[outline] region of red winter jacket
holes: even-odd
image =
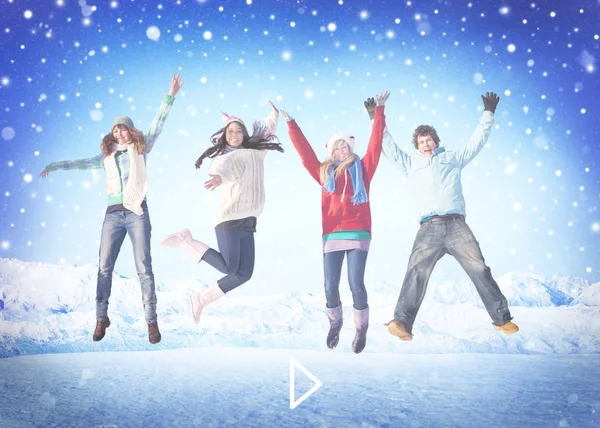
[[[341,231],[366,230],[371,234],[371,223],[370,202],[354,205],[350,198],[354,192],[350,173],[345,170],[346,178],[343,173],[335,180],[335,191],[332,195],[323,190],[320,178],[320,162],[311,146],[295,121],[291,120],[288,124],[290,138],[301,159],[304,166],[315,180],[321,185],[322,197],[322,215],[323,235]],[[375,112],[375,116],[371,134],[366,153],[361,160],[363,171],[363,179],[367,197],[370,192],[370,184],[377,167],[382,151],[382,142],[385,123],[384,106],[377,106]],[[345,180],[347,180],[344,201],[341,200]]]

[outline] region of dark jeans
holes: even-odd
[[[334,308],[340,305],[339,287],[342,267],[344,256],[347,254],[348,279],[353,299],[353,305],[355,309],[362,310],[368,307],[367,294],[364,282],[364,276],[366,263],[368,252],[359,250],[347,250],[323,253],[326,304],[328,308]]]
[[[108,304],[111,293],[113,272],[115,263],[126,235],[129,235],[132,245],[135,264],[140,282],[142,293],[142,300],[147,323],[153,323],[157,321],[156,308],[157,300],[155,290],[155,282],[152,267],[152,260],[150,251],[151,225],[148,211],[145,209],[142,215],[138,215],[128,210],[122,211],[114,211],[106,214],[102,229],[99,253],[99,265],[97,281],[96,312],[97,320],[106,321]]]
[[[254,233],[252,232],[223,228],[217,226],[215,229],[219,251],[209,248],[201,259],[226,275],[217,282],[222,291],[226,293],[236,288],[250,279],[253,273],[255,261],[255,252]]]
[[[449,254],[455,258],[473,282],[482,301],[492,320],[494,325],[501,326],[512,319],[508,306],[507,301],[492,276],[490,268],[486,264],[478,243],[469,227],[462,217],[443,221],[428,221],[422,224],[416,236],[400,295],[394,313],[394,319],[404,325],[407,330],[411,333],[416,316],[424,297],[429,279],[435,265],[445,254]]]

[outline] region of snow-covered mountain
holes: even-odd
[[[157,283],[159,325],[163,336],[162,343],[154,346],[149,344],[143,314],[140,288],[137,279],[115,275],[109,309],[111,325],[104,340],[96,344],[91,339],[95,323],[95,294],[97,266],[70,266],[32,263],[0,258],[0,357],[30,354],[80,352],[110,350],[147,350],[192,347],[224,346],[319,350],[326,350],[325,341],[328,325],[324,309],[324,297],[321,292],[294,291],[288,294],[239,296],[235,292],[205,310],[199,327],[193,324],[189,310],[187,295],[206,287],[200,280]],[[510,272],[497,279],[508,300],[515,320],[522,330],[516,335],[506,336],[494,331],[473,285],[467,280],[456,282],[432,279],[414,328],[415,340],[409,343],[401,342],[388,334],[385,325],[391,319],[401,284],[368,283],[371,318],[366,352],[431,353],[600,353],[600,283],[592,284],[581,279],[562,276],[547,278],[538,275]],[[342,286],[345,322],[337,352],[349,352],[354,331],[350,293]]]

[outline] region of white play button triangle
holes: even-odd
[[[300,404],[307,398],[319,389],[323,384],[320,380],[294,359],[290,359],[290,409],[294,409]],[[295,399],[295,370],[296,366],[298,368],[316,384],[296,401]]]

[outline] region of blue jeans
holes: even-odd
[[[341,304],[339,292],[339,288],[342,266],[345,254],[347,257],[348,279],[353,299],[353,305],[355,309],[360,310],[366,309],[368,306],[366,289],[364,283],[364,276],[368,252],[359,250],[347,250],[345,251],[335,251],[322,254],[323,255],[326,303],[327,308],[336,308]]]
[[[139,216],[129,210],[112,212],[106,215],[103,223],[99,254],[99,265],[97,285],[96,308],[96,319],[104,322],[108,318],[107,314],[108,302],[111,293],[113,272],[115,263],[125,237],[128,233],[132,244],[135,264],[141,286],[143,305],[147,324],[157,322],[156,307],[157,301],[156,297],[154,276],[152,271],[150,247],[151,227],[149,215],[147,209]]]
[[[242,231],[219,227],[215,228],[219,252],[211,248],[207,250],[202,259],[213,267],[226,275],[217,281],[218,285],[225,294],[246,282],[252,277],[255,261],[255,251],[254,232]]]
[[[507,301],[492,276],[490,268],[486,264],[478,243],[464,219],[451,219],[442,221],[428,221],[422,224],[417,234],[410,257],[407,270],[394,314],[394,320],[403,324],[407,331],[412,332],[413,325],[419,309],[424,297],[430,276],[436,264],[445,254],[449,254],[455,258],[473,282],[480,297],[494,325],[501,326],[512,319],[508,306]]]

